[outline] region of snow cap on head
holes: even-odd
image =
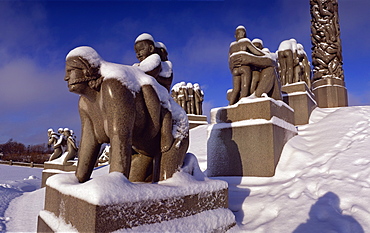
[[[66,59],[66,60],[71,57],[77,57],[79,56],[87,60],[92,67],[99,67],[102,59],[98,53],[92,48],[88,46],[81,46],[72,50],[67,54]]]
[[[192,83],[188,82],[187,84],[187,88],[193,88],[193,87]]]
[[[64,128],[64,131],[69,131],[69,128]]]
[[[236,28],[236,30],[241,29],[245,30],[246,32],[246,28],[244,26],[240,25]]]
[[[50,128],[49,127],[48,132],[53,132],[53,130],[54,129]]]
[[[162,48],[166,50],[167,52],[167,49],[165,45],[161,42],[155,42],[155,47],[158,48]]]
[[[252,43],[259,43],[263,45],[263,41],[261,39],[257,38],[256,38],[252,40]]]
[[[135,43],[136,43],[140,41],[148,40],[153,42],[154,43],[155,43],[154,39],[150,34],[146,33],[143,33],[137,37],[135,41]]]

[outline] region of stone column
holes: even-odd
[[[340,32],[338,14],[338,4],[337,0],[310,0],[311,12],[311,24],[312,56],[313,73],[314,73],[312,88],[315,95],[318,106],[323,108],[328,107],[339,107],[348,106],[347,89],[345,88],[344,75],[342,67],[342,52],[340,36]]]

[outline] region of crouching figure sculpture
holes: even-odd
[[[79,107],[82,129],[78,166],[76,172],[76,176],[81,183],[87,181],[90,177],[99,155],[100,146],[104,143],[110,143],[110,172],[121,172],[132,181],[144,181],[150,179],[154,182],[171,177],[182,164],[188,147],[188,121],[185,112],[172,99],[165,88],[158,84],[155,79],[147,75],[138,68],[104,61],[95,50],[90,47],[83,46],[70,51],[66,58],[66,74],[65,79],[68,83],[69,91],[80,95]],[[132,157],[132,148],[140,155]]]

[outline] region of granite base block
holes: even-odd
[[[285,143],[298,133],[294,123],[294,110],[282,101],[277,101],[270,98],[258,98],[260,99],[245,100],[235,105],[212,110],[211,115],[213,124],[209,126],[208,130],[207,153],[207,176],[246,176],[269,177],[274,176],[276,167]]]
[[[48,218],[44,219],[45,213],[50,216],[54,216],[56,222],[63,221],[67,226],[68,224],[79,232],[110,232],[122,229],[128,229],[144,225],[160,223],[177,219],[180,219],[199,214],[211,210],[226,209],[231,213],[228,209],[228,192],[227,188],[214,191],[204,192],[200,192],[195,194],[180,196],[176,196],[158,200],[154,200],[149,197],[142,201],[136,202],[125,202],[109,205],[95,205],[70,195],[66,195],[55,189],[47,185],[45,197],[45,208],[39,216],[38,227],[38,232],[54,232],[53,226],[47,223],[52,221]],[[234,220],[223,226],[219,226],[215,229],[208,229],[207,232],[223,232],[235,225],[235,218]]]
[[[282,87],[283,99],[284,102],[294,109],[294,119],[295,125],[303,125],[309,123],[309,118],[311,113],[317,106],[314,95],[308,87],[305,82],[297,82],[299,83],[289,84]]]

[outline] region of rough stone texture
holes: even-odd
[[[294,109],[294,117],[295,125],[301,125],[308,124],[310,115],[312,111],[316,108],[316,104],[315,97],[305,82],[297,82],[299,83],[289,84],[282,87],[283,97],[283,101],[287,104]]]
[[[64,219],[66,223],[70,223],[80,232],[109,232],[125,228],[131,228],[139,225],[157,223],[177,218],[181,218],[196,214],[204,211],[228,207],[228,193],[227,189],[190,195],[159,200],[147,200],[139,202],[130,203],[130,202],[113,205],[101,206],[94,205],[87,202],[68,195],[65,195],[46,185],[45,210],[51,212],[56,216]],[[38,232],[50,232],[51,228],[39,216]]]
[[[189,129],[191,129],[201,125],[206,125],[208,124],[207,117],[208,116],[202,115],[198,115],[188,114],[187,117],[188,115],[189,125]]]
[[[337,79],[324,79],[322,80],[318,80],[313,83],[313,92],[315,96],[317,104],[317,106],[321,108],[344,107],[348,106],[348,102],[347,89],[346,89],[344,81]]]
[[[240,104],[235,108],[229,108],[221,109],[222,114],[219,112],[211,112],[222,118],[212,117],[218,123],[209,127],[209,137],[207,147],[207,164],[209,176],[248,176],[269,177],[274,176],[276,167],[280,158],[283,147],[288,140],[297,134],[294,125],[294,111],[284,104],[280,106],[270,99],[266,99],[266,101]],[[253,123],[253,119],[264,119],[268,121],[258,121]],[[236,119],[239,121],[231,121],[228,115],[233,116],[231,119]],[[283,117],[288,120],[282,120],[279,116]],[[222,123],[221,119],[224,121],[231,123]]]

